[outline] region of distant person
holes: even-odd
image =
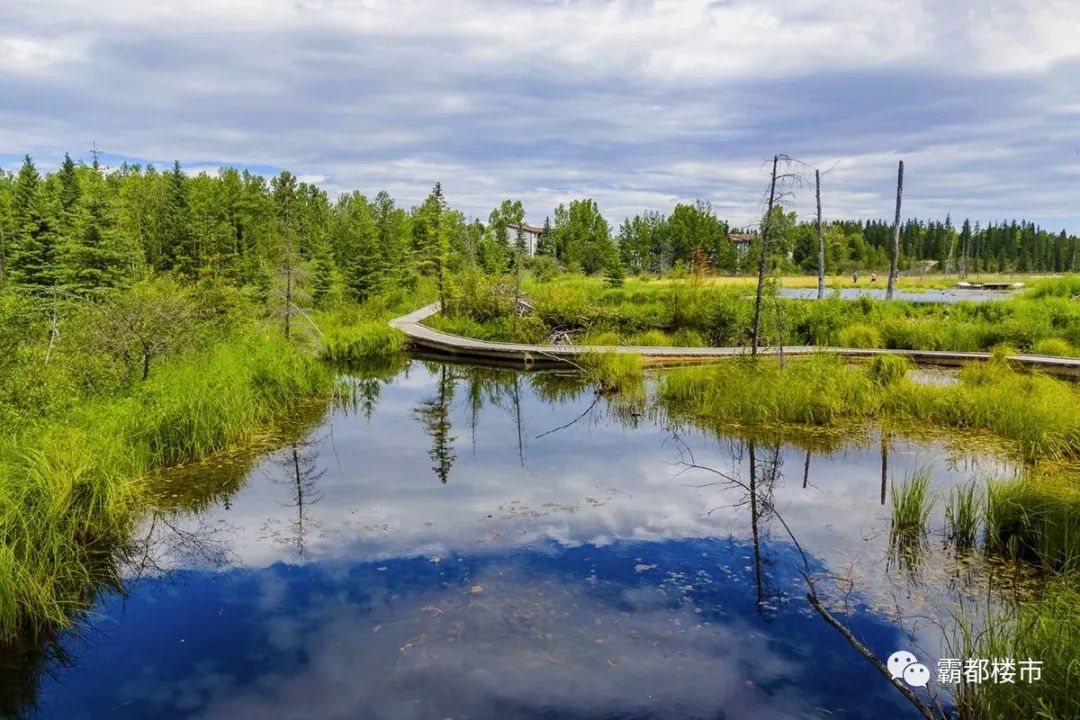
[[[858,282],[858,274],[857,272],[853,272],[852,279],[853,277],[853,284],[857,284]]]
[[[877,279],[876,272],[872,272],[871,274],[870,281],[871,283],[875,283]]]

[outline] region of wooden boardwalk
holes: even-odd
[[[656,366],[704,363],[751,354],[748,347],[706,347],[539,345],[485,341],[438,331],[423,325],[422,321],[439,311],[439,303],[434,303],[390,321],[390,325],[404,333],[413,347],[431,353],[448,355],[464,361],[470,360],[489,363],[547,367],[570,364],[582,353],[593,352],[629,353],[639,355],[645,364]],[[844,348],[805,346],[761,347],[758,354],[793,356],[824,352],[855,358],[869,358],[879,355],[899,355],[908,357],[917,364],[950,367],[958,367],[972,361],[986,361],[991,353]],[[1022,354],[1008,357],[1011,361],[1025,367],[1059,375],[1080,375],[1080,359]]]

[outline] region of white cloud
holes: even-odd
[[[825,203],[838,215],[889,216],[896,159],[908,161],[910,213],[1012,213],[1080,225],[1069,183],[1080,133],[1073,122],[1080,64],[1080,3],[885,2],[642,0],[489,3],[476,0],[265,1],[136,4],[53,0],[13,5],[0,11],[0,97],[0,161],[31,151],[46,164],[91,143],[128,157],[209,167],[226,164],[289,169],[301,177],[322,178],[331,194],[356,187],[369,194],[385,186],[405,204],[419,202],[435,180],[443,180],[453,204],[480,217],[507,195],[526,199],[531,220],[540,221],[554,203],[590,192],[612,220],[648,208],[667,210],[674,201],[707,199],[738,224],[757,217],[769,159],[778,150],[833,170]]]

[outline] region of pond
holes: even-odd
[[[895,554],[889,544],[889,480],[927,467],[938,490],[959,482],[1014,472],[1009,463],[960,443],[910,439],[872,429],[855,438],[733,437],[679,424],[638,404],[601,397],[571,377],[478,369],[413,360],[378,377],[351,377],[349,397],[298,421],[275,449],[169,472],[160,479],[160,506],[144,524],[123,593],[105,595],[39,678],[32,718],[437,718],[873,718],[918,716],[893,686],[809,606],[804,571],[809,570],[846,626],[882,660],[898,649],[912,652],[931,669],[944,652],[942,632],[934,623],[959,585],[978,595],[987,569],[946,552],[934,534],[917,554]],[[940,527],[940,507],[929,524]]]
[[[963,301],[974,302],[981,302],[1007,300],[1012,297],[1012,293],[1005,291],[966,289],[938,290],[907,290],[897,289],[894,293],[894,299],[916,303],[943,303],[950,304]],[[862,297],[868,297],[879,300],[885,300],[886,291],[883,285],[881,287],[826,289],[826,297],[838,296],[843,299],[852,300]],[[817,299],[817,288],[780,288],[777,293],[779,297],[790,299]]]

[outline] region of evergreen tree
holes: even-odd
[[[555,257],[555,240],[549,217],[545,217],[543,226],[537,242],[536,255]]]
[[[7,277],[7,268],[10,251],[11,243],[15,233],[15,223],[13,211],[13,204],[14,182],[9,174],[0,169],[0,287],[5,284]]]
[[[180,163],[176,160],[171,171],[164,175],[164,188],[163,201],[159,209],[158,227],[163,246],[161,269],[169,269],[191,274],[198,267],[199,259],[192,240],[188,191],[188,181],[181,168]]]
[[[60,278],[65,287],[76,294],[87,295],[106,290],[119,284],[130,261],[125,255],[118,240],[118,225],[115,210],[112,205],[108,187],[98,171],[90,170],[87,186],[81,194],[78,205],[72,208],[73,224],[73,236],[63,245]]]
[[[56,281],[56,230],[46,209],[47,201],[40,177],[30,156],[26,155],[16,179],[13,197],[13,213],[15,221],[15,233],[9,265],[10,273],[15,281],[25,286],[36,288],[52,287]]]
[[[448,280],[447,276],[449,257],[449,244],[444,223],[444,216],[446,212],[446,203],[441,186],[438,181],[420,209],[417,238],[419,243],[418,249],[422,265],[437,277],[440,301],[445,305],[448,291]]]
[[[379,245],[379,230],[372,207],[362,194],[356,192],[341,196],[335,209],[334,240],[335,254],[345,282],[357,299],[362,301],[377,292],[384,280],[385,264]]]

